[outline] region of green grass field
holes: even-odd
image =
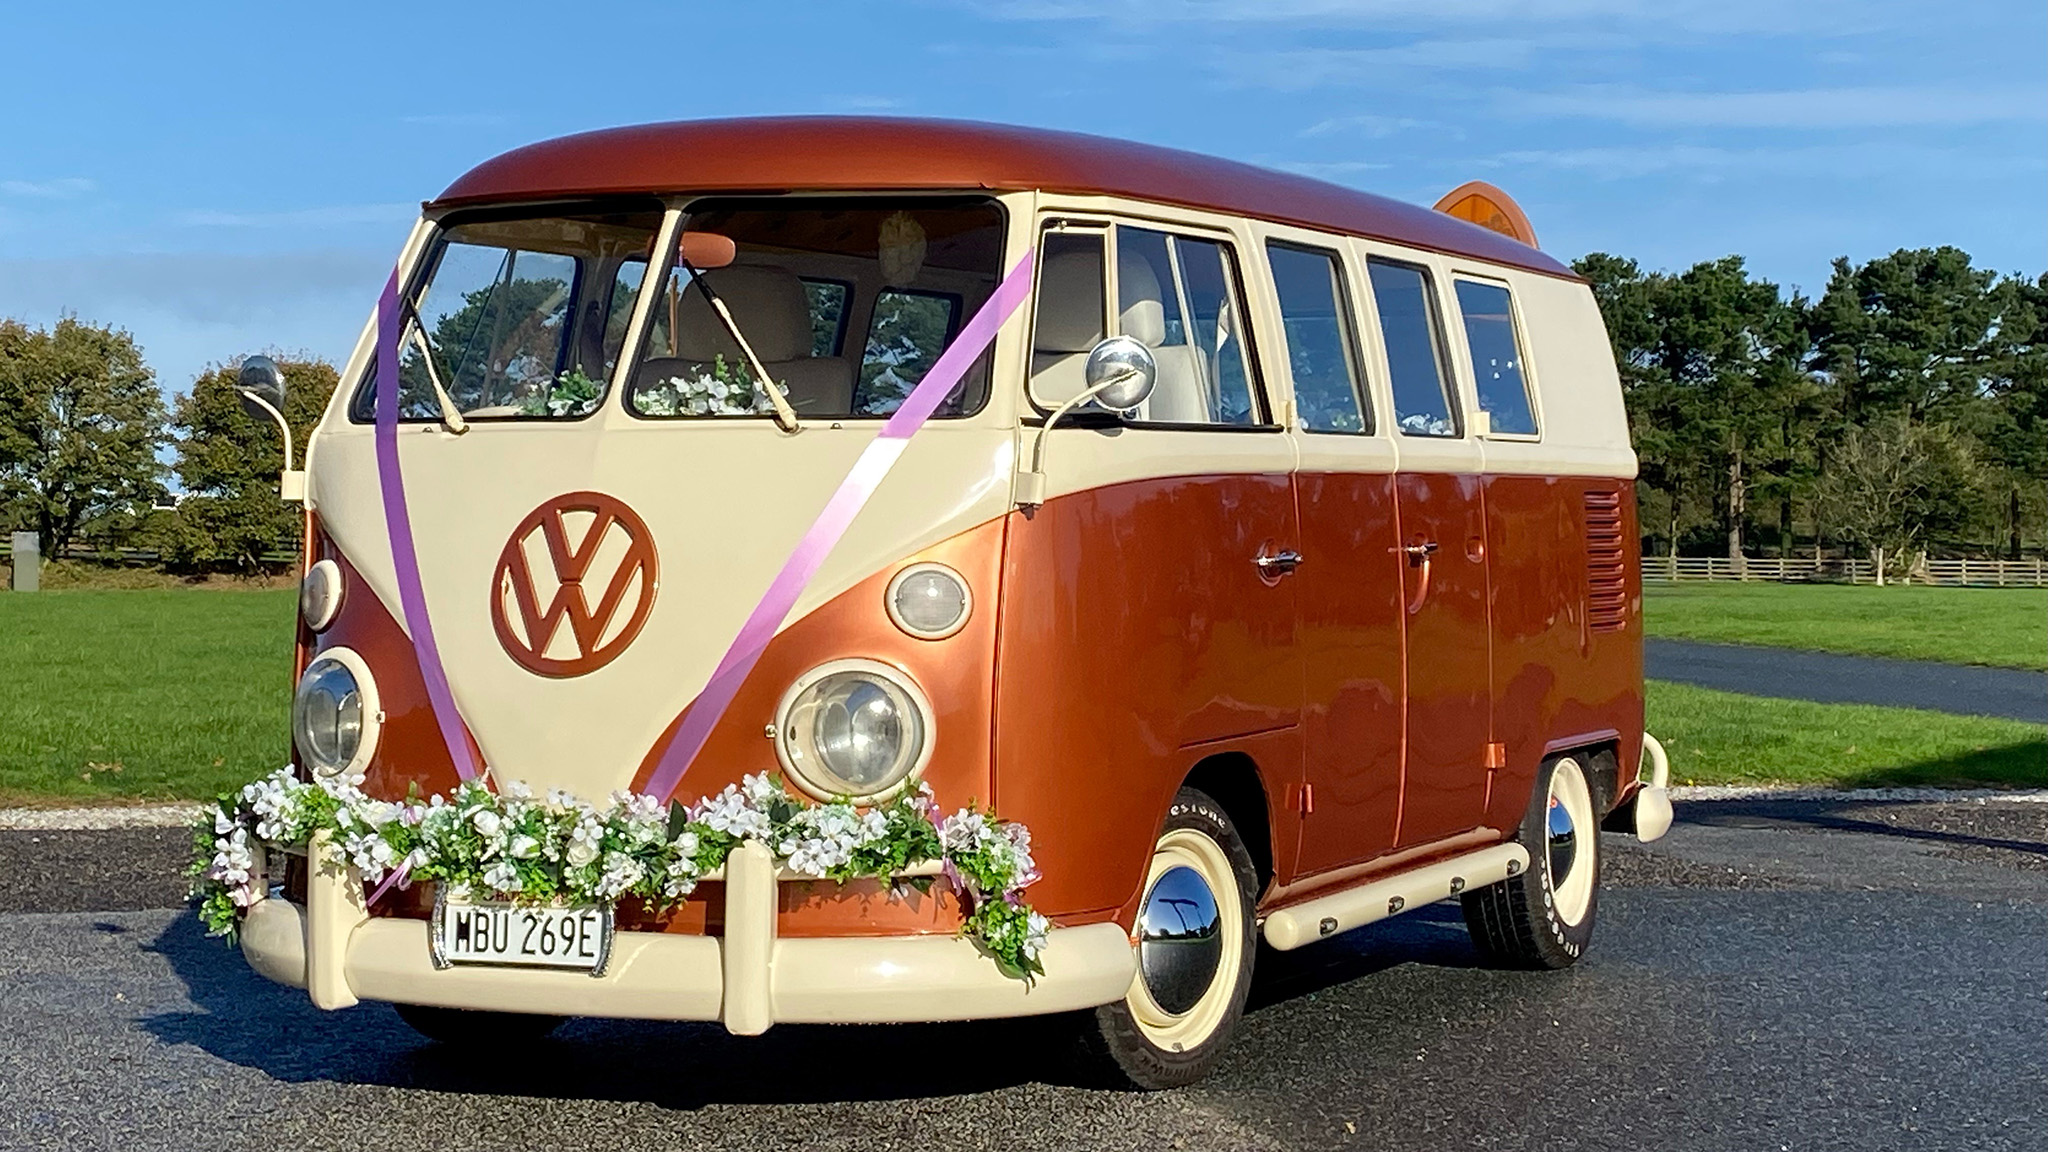
[[[205,797],[266,771],[286,756],[293,596],[289,590],[72,590],[0,596],[0,805],[117,802]],[[1668,683],[1650,685],[1649,727],[1667,742],[1678,782],[2048,786],[2048,727],[1898,709],[1760,699]],[[2044,664],[2042,626],[2048,593],[1978,590],[1692,585],[1652,590],[1648,607],[1653,633],[2038,667]]]
[[[244,782],[286,759],[295,595],[290,591],[232,591],[170,589],[47,591],[30,595],[0,594],[0,804],[129,801],[203,797]]]
[[[1912,586],[1879,588],[1871,586],[1696,582],[1645,584],[1645,625],[1650,636],[2031,669],[2048,669],[2048,589],[2006,589]]]
[[[1674,784],[1804,784],[1835,787],[1937,786],[2048,787],[2048,727],[2009,720],[1960,716],[1917,710],[1761,698],[1654,680],[1647,687],[1647,726],[1667,747]]]

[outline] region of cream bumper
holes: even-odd
[[[1023,1016],[1089,1008],[1123,998],[1135,974],[1135,955],[1124,929],[1113,923],[1054,930],[1040,959],[1047,971],[1030,984],[1005,976],[968,941],[947,935],[783,939],[776,937],[777,873],[771,856],[757,844],[738,849],[727,863],[724,937],[618,932],[602,977],[574,971],[472,966],[435,969],[425,920],[368,918],[355,870],[337,866],[324,840],[315,838],[306,906],[271,897],[252,905],[242,922],[242,951],[254,969],[276,982],[306,989],[315,1006],[336,1010],[366,999],[449,1007],[558,1015],[720,1021],[733,1033],[756,1035],[775,1023],[887,1023]]]

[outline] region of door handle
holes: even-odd
[[[1428,560],[1439,548],[1438,542],[1431,541],[1423,543],[1396,547],[1389,550],[1405,554],[1409,559],[1411,566],[1427,564]]]
[[[1284,550],[1268,555],[1262,550],[1260,554],[1254,558],[1253,562],[1263,576],[1279,576],[1291,573],[1304,561],[1302,555],[1294,550]]]
[[[1413,597],[1406,604],[1406,611],[1411,615],[1419,612],[1428,594],[1430,581],[1432,555],[1438,551],[1439,545],[1435,540],[1421,543],[1392,547],[1388,551],[1405,555],[1411,568],[1420,568],[1420,574]]]

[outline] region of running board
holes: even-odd
[[[1390,876],[1274,911],[1265,918],[1263,931],[1266,942],[1277,950],[1285,951],[1518,875],[1528,866],[1528,852],[1519,843],[1504,843]]]

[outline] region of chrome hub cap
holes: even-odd
[[[1174,865],[1160,874],[1147,894],[1139,916],[1139,968],[1146,991],[1160,1010],[1171,1016],[1182,1016],[1194,1008],[1211,986],[1222,961],[1225,947],[1217,901],[1206,880],[1192,866]]]
[[[1591,907],[1595,870],[1592,855],[1597,849],[1598,830],[1589,787],[1583,771],[1574,759],[1559,760],[1551,774],[1547,804],[1544,864],[1544,878],[1551,906],[1559,919],[1574,926],[1584,920]]]

